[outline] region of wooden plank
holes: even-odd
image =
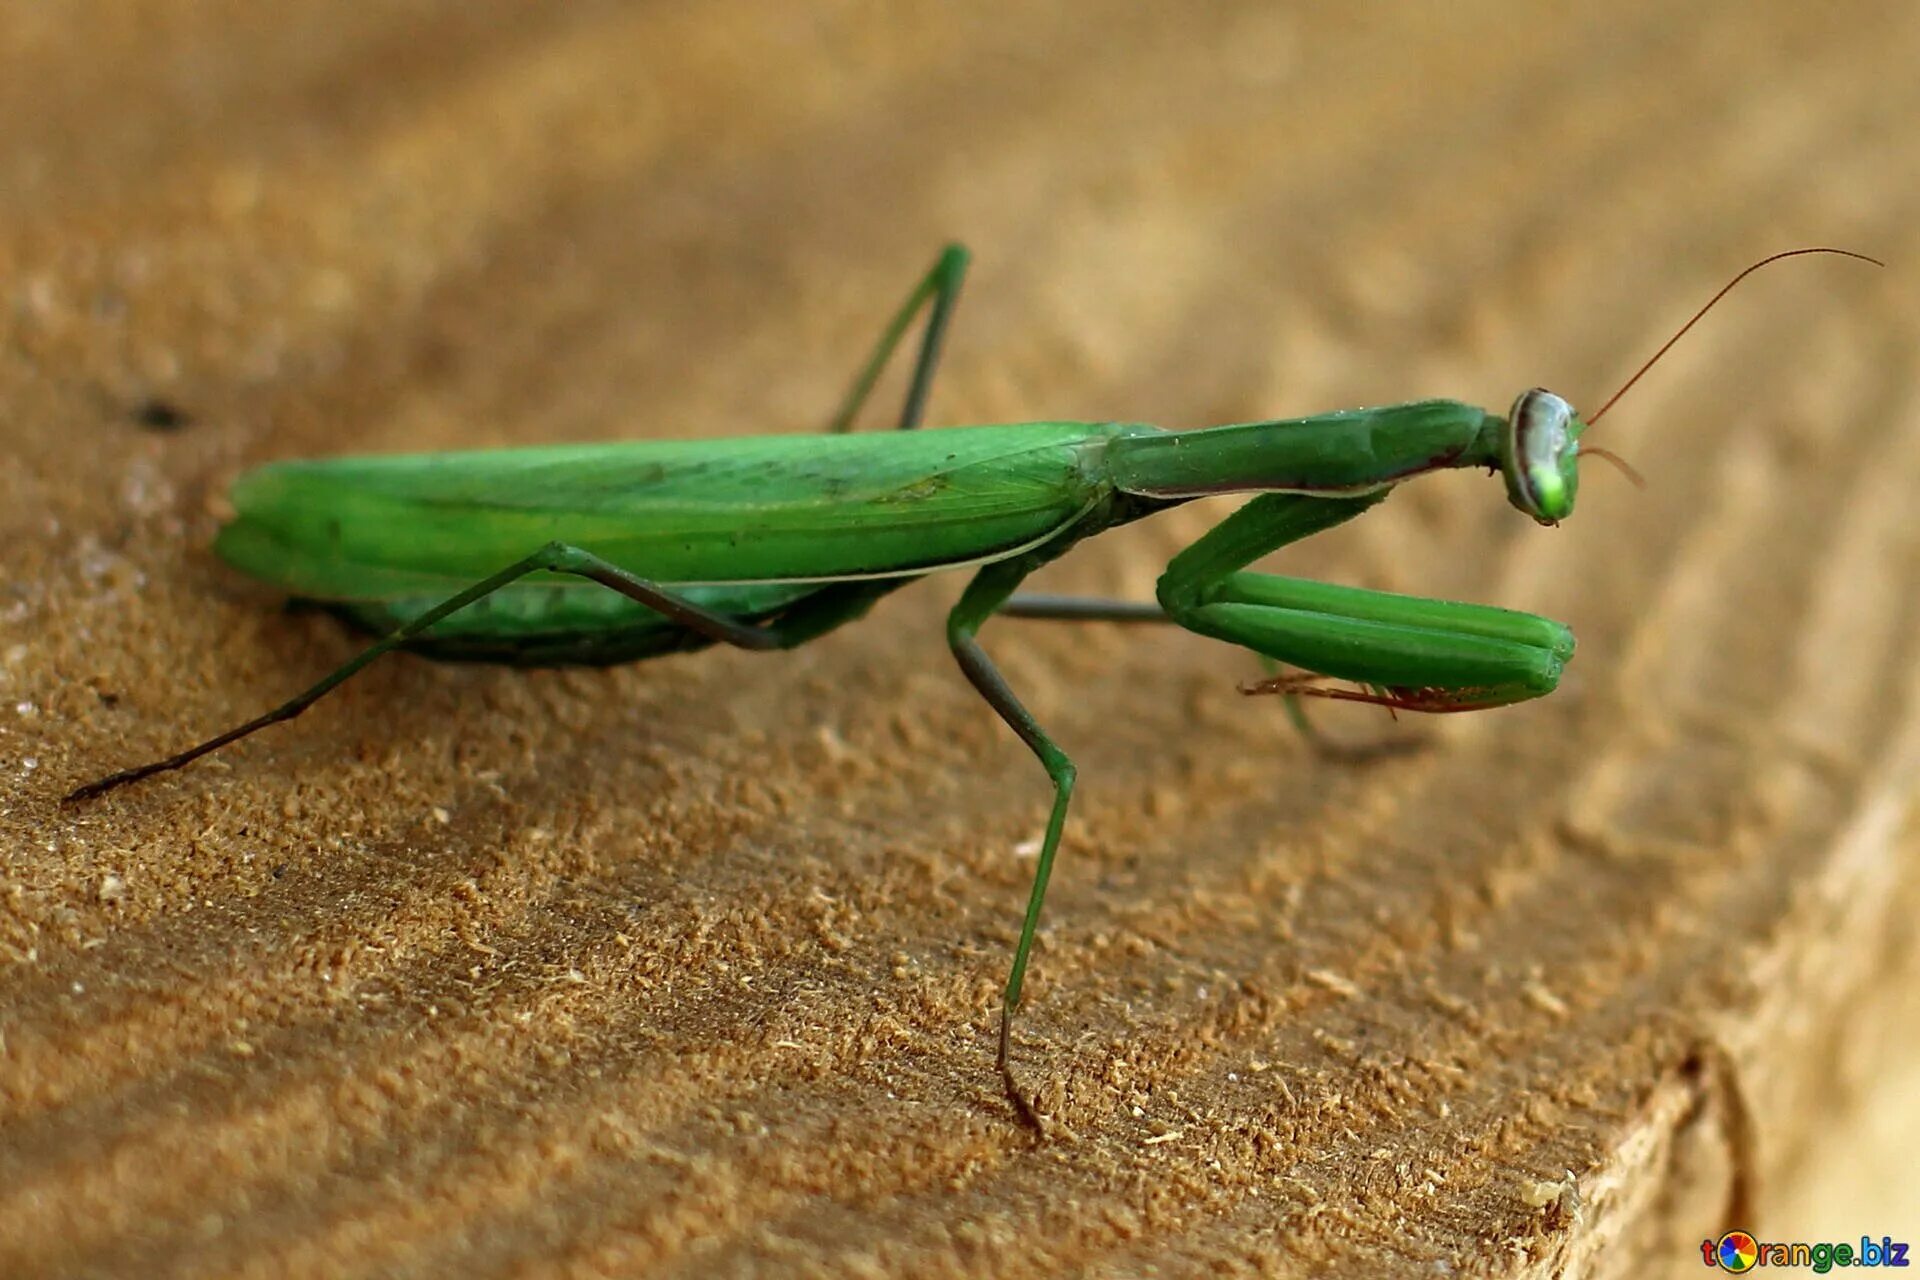
[[[1700,1240],[1732,1225],[1778,1240],[1913,1234],[1909,1200],[1861,1151],[1903,1152],[1914,1115],[1892,1069],[1913,1056],[1920,746],[1920,410],[1916,407],[1914,7],[1625,3],[1566,18],[1490,2],[1301,13],[1280,6],[709,4],[166,5],[96,1],[13,15],[0,37],[0,526],[10,550],[0,620],[0,1273],[1103,1274],[1698,1274]],[[1437,477],[1285,559],[1292,572],[1542,611],[1573,623],[1582,645],[1561,693],[1520,710],[1420,724],[1335,708],[1323,722],[1344,739],[1425,735],[1429,749],[1362,768],[1315,759],[1270,703],[1237,696],[1253,665],[1196,636],[999,622],[985,640],[1082,771],[1016,1051],[1056,1131],[1039,1147],[1013,1121],[990,1065],[996,1001],[1044,807],[1043,779],[942,654],[950,581],[902,592],[863,624],[792,655],[701,654],[607,672],[517,672],[392,660],[304,719],[186,773],[69,813],[64,789],[254,714],[352,650],[331,619],[284,613],[205,552],[225,483],[243,464],[313,453],[808,429],[825,416],[889,306],[951,236],[979,253],[934,407],[940,422],[1107,416],[1187,425],[1447,394],[1499,405],[1538,382],[1591,406],[1739,264],[1789,244],[1844,243],[1894,260],[1885,274],[1814,259],[1758,276],[1595,433],[1649,474],[1645,493],[1594,470],[1566,527],[1537,530],[1482,476]],[[1047,572],[1046,589],[1148,596],[1158,567],[1227,508],[1210,504],[1104,538]]]

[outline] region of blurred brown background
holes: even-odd
[[[1920,747],[1920,418],[1915,371],[1920,10],[1909,4],[1020,5],[105,3],[9,7],[0,40],[0,532],[0,1273],[37,1274],[1184,1274],[1700,1274],[1699,1240],[1730,1225],[1780,1240],[1915,1238],[1910,1165]],[[1017,1051],[1058,1131],[1039,1147],[1013,1121],[991,1068],[995,1003],[1045,807],[1040,771],[950,667],[941,626],[957,577],[901,592],[860,625],[788,656],[705,653],[605,672],[525,672],[388,660],[309,716],[192,770],[73,812],[55,804],[71,785],[253,715],[344,658],[358,642],[224,569],[206,550],[226,481],[246,464],[330,452],[812,430],[890,309],[948,237],[978,253],[932,410],[938,423],[1117,417],[1186,426],[1444,394],[1498,406],[1537,383],[1591,406],[1738,266],[1776,248],[1834,242],[1888,257],[1888,271],[1815,258],[1757,276],[1595,433],[1649,475],[1644,493],[1592,468],[1574,520],[1540,531],[1479,474],[1424,478],[1365,519],[1286,555],[1291,572],[1546,612],[1576,626],[1582,647],[1559,694],[1512,711],[1413,724],[1355,710],[1321,717],[1344,738],[1426,732],[1433,749],[1361,769],[1315,759],[1270,704],[1236,695],[1253,662],[1184,633],[998,622],[985,642],[1082,769]],[[1195,507],[1097,541],[1046,574],[1046,588],[1149,597],[1157,570],[1226,508]]]

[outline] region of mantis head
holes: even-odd
[[[1521,394],[1513,404],[1500,439],[1499,453],[1510,504],[1542,525],[1554,525],[1571,514],[1578,487],[1578,442],[1587,425],[1563,397],[1536,387]]]

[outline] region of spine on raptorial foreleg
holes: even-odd
[[[1498,466],[1503,419],[1476,407],[1452,400],[1432,400],[1381,408],[1350,410],[1308,417],[1120,437],[1108,444],[1107,477],[1122,493],[1173,499],[1232,492],[1261,491],[1350,496],[1376,491],[1418,474],[1447,467]]]

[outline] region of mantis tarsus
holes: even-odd
[[[1183,431],[1120,423],[1047,422],[917,431],[969,255],[950,245],[892,318],[824,435],[623,443],[273,463],[242,475],[215,550],[234,567],[385,636],[285,705],[177,754],[84,784],[67,798],[83,799],[188,762],[300,712],[383,654],[402,647],[437,657],[527,665],[608,664],[719,644],[757,650],[794,648],[862,615],[878,598],[928,573],[966,567],[976,572],[947,619],[948,644],[968,680],[1041,761],[1054,787],[1053,803],[1002,1002],[997,1061],[1007,1095],[1024,1122],[1043,1128],[1009,1063],[1011,1026],[1074,785],[1076,767],[1008,686],[976,637],[989,616],[1118,621],[1165,620],[1300,669],[1250,690],[1354,699],[1414,711],[1458,711],[1504,706],[1551,692],[1575,646],[1568,627],[1531,614],[1247,572],[1255,558],[1360,515],[1404,481],[1433,470],[1482,466],[1503,476],[1509,503],[1544,526],[1564,520],[1575,506],[1581,434],[1735,283],[1764,263],[1825,248],[1778,253],[1740,272],[1589,420],[1542,388],[1522,393],[1505,416],[1446,399]],[[1258,494],[1173,559],[1159,579],[1157,604],[1014,595],[1022,579],[1084,538],[1207,494]],[[897,431],[848,434],[887,362],[923,308],[929,312]]]

